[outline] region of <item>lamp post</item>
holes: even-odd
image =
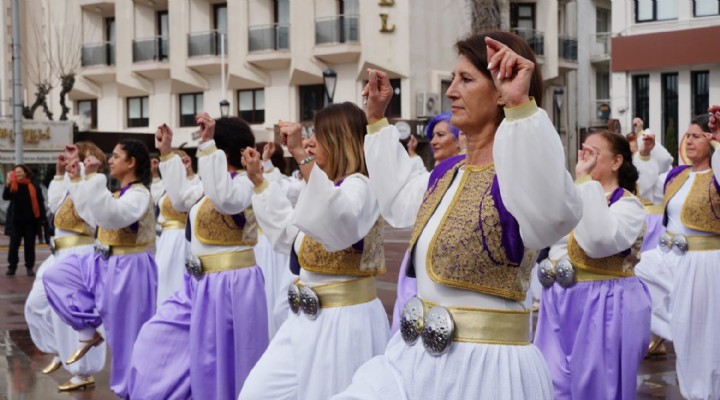
[[[325,89],[325,93],[328,100],[328,104],[332,104],[333,102],[337,80],[337,74],[335,70],[329,68],[323,71],[323,82]]]
[[[221,117],[228,117],[229,115],[230,108],[230,104],[228,100],[224,99],[222,100],[221,100],[219,104]]]

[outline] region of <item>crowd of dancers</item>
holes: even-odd
[[[550,119],[542,108],[542,79],[533,52],[522,38],[503,31],[471,36],[455,43],[458,57],[447,93],[453,112],[432,119],[426,129],[437,164],[429,172],[415,154],[416,138],[403,147],[398,130],[383,116],[394,92],[385,73],[369,69],[363,108],[351,103],[331,104],[314,116],[314,134],[306,139],[298,123],[279,121],[282,143],[299,165],[298,177],[285,177],[271,160],[280,147],[271,143],[258,152],[249,125],[237,118],[214,119],[204,112],[195,116],[201,135],[195,174],[188,154],[171,148],[173,131],[164,124],[156,132],[157,161],[138,140],[119,141],[108,160],[93,143],[70,145],[58,157],[55,177],[48,190],[48,204],[54,215],[54,252],[41,266],[25,308],[34,344],[54,357],[44,374],[64,368],[74,375],[59,390],[76,390],[92,385],[110,350],[110,388],[122,399],[634,399],[639,364],[648,351],[660,352],[663,338],[673,341],[677,355],[677,374],[683,396],[693,399],[720,399],[720,344],[714,337],[720,329],[720,205],[720,105],[691,121],[681,146],[689,164],[672,168],[673,158],[637,120],[630,137],[607,131],[592,132],[583,142],[573,180],[566,167],[563,147]],[[386,272],[382,232],[385,226],[413,228],[400,275],[392,328],[376,291],[375,276]],[[121,189],[107,190],[106,166]],[[539,302],[537,330],[532,330],[533,298]]]

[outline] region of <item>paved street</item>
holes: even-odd
[[[0,400],[25,399],[29,400],[78,399],[114,399],[115,397],[108,389],[108,367],[96,379],[96,387],[88,390],[74,393],[57,393],[56,385],[69,379],[70,375],[62,369],[48,377],[39,372],[50,360],[49,356],[42,353],[35,347],[30,339],[23,315],[23,306],[34,279],[26,276],[24,268],[19,268],[17,277],[5,277],[8,237],[2,236],[0,240],[0,308],[0,375],[5,377],[0,380]],[[642,363],[638,379],[639,384],[638,399],[681,399],[674,370],[674,357],[671,353],[666,360],[646,360]],[[398,269],[406,248],[409,230],[386,230],[385,245],[388,273],[380,278],[379,293],[389,315],[392,313]],[[37,263],[38,267],[50,252],[45,245],[38,248]],[[20,266],[24,266],[21,249],[20,254],[21,259]],[[673,346],[669,346],[670,354]]]

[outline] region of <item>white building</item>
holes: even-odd
[[[720,103],[720,2],[713,0],[627,0],[612,2],[612,72],[611,89],[612,117],[620,120],[625,133],[631,131],[631,121],[633,117],[641,117],[652,131],[662,137],[663,143],[673,154],[677,154],[678,144],[693,116],[707,112],[708,104]]]

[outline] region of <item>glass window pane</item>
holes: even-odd
[[[344,15],[359,15],[359,4],[358,0],[344,0]]]
[[[142,103],[142,117],[145,118],[149,118],[149,98],[147,97],[143,97],[142,99],[141,97]]]
[[[240,91],[239,94],[239,109],[242,111],[253,110],[253,92],[251,91]]]
[[[720,14],[720,3],[716,0],[695,0],[695,16],[703,16],[716,15]]]
[[[255,91],[255,109],[258,110],[263,110],[265,109],[264,104],[264,89],[260,89]]]
[[[222,32],[227,32],[227,6],[221,6],[216,8],[215,19],[215,30]]]
[[[193,110],[193,114],[195,114],[204,110],[203,99],[203,94],[198,94],[196,95],[195,96],[195,109]]]
[[[83,116],[87,118],[91,118],[92,112],[92,106],[90,101],[78,101],[77,106],[78,104],[78,107],[77,114]]]
[[[636,0],[637,7],[637,11],[636,20],[639,21],[646,21],[654,19],[653,12],[653,4],[654,0]]]
[[[530,6],[519,5],[518,8],[518,17],[525,18],[532,18],[533,16],[533,8]]]
[[[290,11],[289,0],[277,0],[278,15],[276,23],[278,23],[281,25],[288,25],[290,22]]]
[[[181,95],[181,114],[184,115],[190,115],[195,114],[194,109],[194,100],[193,95]]]
[[[131,119],[141,118],[141,98],[130,98],[132,99],[128,99],[128,117]]]
[[[677,0],[657,0],[657,20],[677,19],[678,15],[678,7]]]

